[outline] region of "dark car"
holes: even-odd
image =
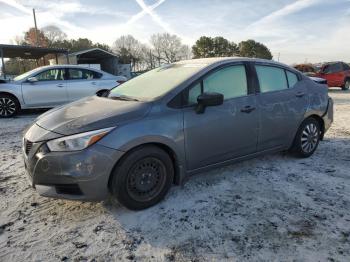
[[[272,61],[243,58],[215,58],[183,61],[157,68],[130,80],[111,91],[108,97],[89,97],[52,110],[40,116],[24,135],[23,152],[27,173],[32,184],[42,196],[83,200],[103,200],[110,194],[129,209],[140,209],[152,206],[163,198],[172,184],[181,184],[191,175],[202,171],[269,153],[289,150],[300,157],[308,157],[312,155],[333,121],[333,103],[326,85],[317,83],[291,67]]]

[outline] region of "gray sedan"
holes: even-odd
[[[308,157],[312,155],[333,121],[333,103],[327,92],[327,86],[315,82],[294,69],[276,62],[256,59],[236,58],[217,58],[183,61],[157,68],[133,79],[112,90],[108,97],[89,97],[49,111],[38,118],[25,134],[23,141],[23,153],[27,172],[31,184],[43,196],[81,200],[103,200],[110,194],[129,209],[141,209],[149,207],[162,200],[172,184],[181,184],[191,175],[202,171],[269,153],[288,150],[299,157]]]
[[[0,81],[0,117],[11,117],[17,114],[21,109],[40,108],[51,108],[59,105],[77,100],[84,97],[96,94],[102,95],[127,80],[124,76],[115,76],[100,70],[85,67],[76,65],[58,65],[56,66],[46,66],[35,69],[17,77],[12,81]]]

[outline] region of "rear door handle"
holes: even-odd
[[[239,111],[246,113],[250,113],[256,109],[255,107],[250,106],[246,106]]]
[[[302,97],[306,94],[303,92],[298,92],[298,94],[297,92],[295,96],[298,97]]]
[[[61,88],[65,86],[62,84],[56,84],[58,85],[56,86]]]
[[[92,85],[96,85],[97,83],[96,82],[92,82]]]

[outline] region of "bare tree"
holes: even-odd
[[[117,54],[118,54],[122,63],[131,63],[134,71],[145,70],[149,61],[148,56],[150,52],[149,48],[144,44],[130,35],[125,35],[127,36],[122,36],[117,39],[114,43],[112,50]]]
[[[172,35],[168,33],[163,33],[161,34],[156,34],[152,35],[150,41],[154,51],[155,56],[159,65],[163,63],[172,63],[182,59],[187,59],[191,57],[190,50],[188,46],[182,44],[181,38],[175,35]]]
[[[44,27],[41,30],[44,34],[48,41],[48,44],[50,47],[54,45],[57,43],[64,41],[67,37],[66,33],[64,33],[61,29],[56,26],[52,25]]]

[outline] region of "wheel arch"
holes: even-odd
[[[15,94],[5,91],[0,91],[0,95],[7,95],[13,97],[17,101],[20,108],[18,109],[21,109],[21,103],[19,98],[18,100],[18,98]]]
[[[129,148],[121,158],[115,163],[113,168],[110,174],[108,182],[108,187],[110,188],[112,177],[114,171],[121,162],[124,159],[132,152],[146,146],[155,146],[163,150],[168,154],[172,161],[174,169],[174,177],[173,184],[178,185],[182,184],[184,176],[183,169],[181,163],[177,154],[173,148],[169,145],[165,143],[159,142],[147,142],[145,143],[139,144]]]

